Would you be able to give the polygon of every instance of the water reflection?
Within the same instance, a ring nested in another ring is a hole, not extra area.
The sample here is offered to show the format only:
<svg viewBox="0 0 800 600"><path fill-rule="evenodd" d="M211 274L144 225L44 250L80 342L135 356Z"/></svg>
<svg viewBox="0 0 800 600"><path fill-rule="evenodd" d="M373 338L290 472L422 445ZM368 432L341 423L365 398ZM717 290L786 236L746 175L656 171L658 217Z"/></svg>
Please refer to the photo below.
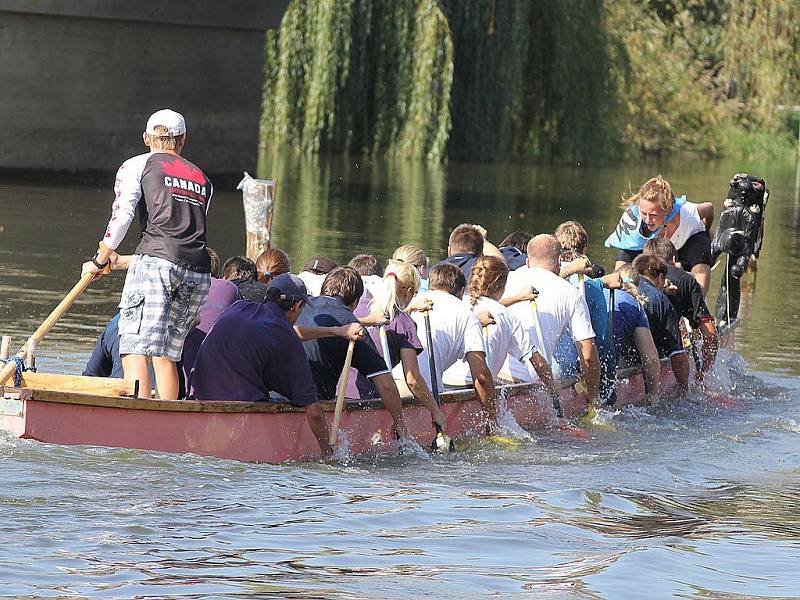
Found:
<svg viewBox="0 0 800 600"><path fill-rule="evenodd" d="M446 173L442 165L398 160L361 161L345 156L303 157L282 154L277 156L263 156L259 170L260 177L276 178L280 186L275 218L276 225L275 242L289 253L298 268L313 254L327 254L343 262L359 252L376 252L386 257L401 243L411 243L427 248L439 246L443 225Z"/></svg>

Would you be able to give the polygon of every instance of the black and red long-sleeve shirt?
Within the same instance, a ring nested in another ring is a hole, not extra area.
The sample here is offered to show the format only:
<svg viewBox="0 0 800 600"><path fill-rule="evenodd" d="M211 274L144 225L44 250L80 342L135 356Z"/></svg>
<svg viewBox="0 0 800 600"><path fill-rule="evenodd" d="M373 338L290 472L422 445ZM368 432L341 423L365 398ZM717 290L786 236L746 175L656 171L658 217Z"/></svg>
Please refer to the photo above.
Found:
<svg viewBox="0 0 800 600"><path fill-rule="evenodd" d="M141 239L134 254L144 254L165 259L198 272L210 272L210 261L206 248L206 217L213 190L212 185L202 170L189 161L175 154L159 152L152 152L129 158L118 170L115 183L115 198L112 209L112 215L102 241L109 249L116 249L123 239L137 211L141 229Z"/></svg>

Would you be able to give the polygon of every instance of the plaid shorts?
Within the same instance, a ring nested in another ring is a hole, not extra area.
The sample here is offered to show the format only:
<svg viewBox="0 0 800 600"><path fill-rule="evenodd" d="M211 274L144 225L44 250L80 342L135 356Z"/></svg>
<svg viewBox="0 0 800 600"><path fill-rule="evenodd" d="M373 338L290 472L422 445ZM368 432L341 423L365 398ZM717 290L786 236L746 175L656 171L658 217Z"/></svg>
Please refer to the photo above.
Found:
<svg viewBox="0 0 800 600"><path fill-rule="evenodd" d="M120 342L119 351L121 355L130 354L164 357L176 362L181 359L184 341L207 297L210 284L210 274L193 271L164 259L142 255L136 255L128 271L119 305L120 312L119 327Z"/></svg>

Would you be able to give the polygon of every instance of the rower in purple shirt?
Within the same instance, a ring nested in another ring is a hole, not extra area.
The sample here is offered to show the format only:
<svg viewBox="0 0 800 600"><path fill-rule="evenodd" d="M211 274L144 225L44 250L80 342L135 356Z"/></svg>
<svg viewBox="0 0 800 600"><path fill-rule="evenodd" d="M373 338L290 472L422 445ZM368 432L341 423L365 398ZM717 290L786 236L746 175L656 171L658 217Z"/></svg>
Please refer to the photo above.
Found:
<svg viewBox="0 0 800 600"><path fill-rule="evenodd" d="M328 429L317 395L310 367L300 338L293 327L309 299L303 282L296 276L287 273L273 279L267 292L267 300L263 304L243 300L235 303L220 316L202 344L189 378L189 397L204 400L235 400L252 401L269 400L269 393L273 391L288 399L293 405L305 407L308 421L324 455L331 455L331 448L328 442Z"/></svg>
<svg viewBox="0 0 800 600"><path fill-rule="evenodd" d="M181 388L185 392L185 383L194 364L199 348L207 334L219 316L231 305L242 297L237 286L230 281L219 278L220 262L218 254L212 248L207 248L211 261L211 283L206 301L199 313L197 323L189 332L184 343L179 373L182 377Z"/></svg>

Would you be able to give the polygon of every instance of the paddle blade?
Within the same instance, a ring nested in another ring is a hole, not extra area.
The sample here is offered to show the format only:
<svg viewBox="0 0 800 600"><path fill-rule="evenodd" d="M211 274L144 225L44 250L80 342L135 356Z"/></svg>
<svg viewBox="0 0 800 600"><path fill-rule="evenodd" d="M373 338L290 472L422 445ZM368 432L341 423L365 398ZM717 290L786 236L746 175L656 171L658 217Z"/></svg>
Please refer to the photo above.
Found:
<svg viewBox="0 0 800 600"><path fill-rule="evenodd" d="M431 451L442 453L455 451L455 445L452 439L441 431L438 431L431 445Z"/></svg>
<svg viewBox="0 0 800 600"><path fill-rule="evenodd" d="M503 447L510 450L516 450L520 448L521 444L520 440L503 436L497 435L491 435L486 438L486 441L492 444Z"/></svg>
<svg viewBox="0 0 800 600"><path fill-rule="evenodd" d="M591 428L597 430L616 431L616 426L611 422L606 419L599 414L594 405L590 404L585 415L580 418L579 422L582 427L586 429Z"/></svg>

